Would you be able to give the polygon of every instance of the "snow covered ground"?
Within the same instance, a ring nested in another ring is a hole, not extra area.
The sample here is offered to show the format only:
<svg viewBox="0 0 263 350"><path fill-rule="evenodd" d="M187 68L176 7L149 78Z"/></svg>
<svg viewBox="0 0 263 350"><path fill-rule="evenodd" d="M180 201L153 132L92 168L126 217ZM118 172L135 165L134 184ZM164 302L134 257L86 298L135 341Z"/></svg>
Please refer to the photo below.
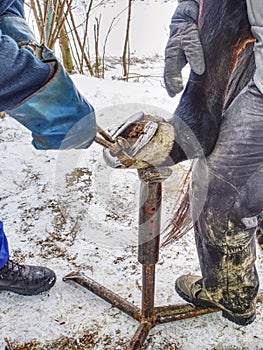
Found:
<svg viewBox="0 0 263 350"><path fill-rule="evenodd" d="M21 262L44 265L54 269L57 275L57 284L47 293L32 297L24 297L5 292L1 293L0 314L0 349L17 350L27 349L42 350L74 350L90 349L101 350L124 350L139 324L115 308L76 284L63 282L61 278L72 271L81 271L129 300L140 306L141 267L137 262L137 225L139 181L135 170L114 170L106 166L103 160L101 146L94 144L86 151L45 152L33 150L29 132L11 118L0 119L0 143L1 155L0 164L1 182L0 201L1 215L9 240L12 257ZM163 64L161 47L152 50L161 56L154 61L146 60L151 42L146 42L144 64L135 66L136 70L141 72L147 64L147 70L157 72L161 78L127 83L109 79L100 80L79 75L73 76L75 83L96 109L98 124L106 129L116 127L133 113L141 111L157 114L169 118L180 98L170 99L163 87L161 77ZM248 327L241 327L228 322L217 313L157 326L149 333L144 349L149 350L197 350L263 350L262 332L263 308L258 304L256 321ZM157 268L156 305L183 303L174 291L174 279L185 272L200 273L192 231L175 244L161 249L160 258ZM183 172L182 164L174 167L172 176L164 182L163 205L163 227L172 214L179 182ZM175 5L175 1L165 1L153 2L141 1L136 3L144 11L147 6L147 21L162 17L160 33L166 30L171 16L169 12ZM263 252L258 248L258 269L261 282L263 278Z"/></svg>

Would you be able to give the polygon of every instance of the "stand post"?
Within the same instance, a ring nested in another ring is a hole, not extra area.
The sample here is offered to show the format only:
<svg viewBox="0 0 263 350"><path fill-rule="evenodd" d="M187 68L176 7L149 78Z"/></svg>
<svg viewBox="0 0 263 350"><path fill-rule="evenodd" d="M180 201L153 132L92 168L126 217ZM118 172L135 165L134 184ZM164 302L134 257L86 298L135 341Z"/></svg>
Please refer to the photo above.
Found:
<svg viewBox="0 0 263 350"><path fill-rule="evenodd" d="M162 189L162 182L171 175L171 169L163 167L161 168L149 168L145 170L138 171L139 177L141 181L140 196L139 221L138 244L138 261L142 266L142 290L141 309L126 300L100 284L80 273L71 272L62 279L65 281L73 281L79 284L135 319L140 323L135 333L128 346L127 350L140 350L145 342L149 332L155 325L198 316L219 311L217 308L198 308L190 304L172 305L156 307L154 303L155 297L155 266L159 258L160 229L161 215ZM262 302L262 293L259 293L258 301Z"/></svg>

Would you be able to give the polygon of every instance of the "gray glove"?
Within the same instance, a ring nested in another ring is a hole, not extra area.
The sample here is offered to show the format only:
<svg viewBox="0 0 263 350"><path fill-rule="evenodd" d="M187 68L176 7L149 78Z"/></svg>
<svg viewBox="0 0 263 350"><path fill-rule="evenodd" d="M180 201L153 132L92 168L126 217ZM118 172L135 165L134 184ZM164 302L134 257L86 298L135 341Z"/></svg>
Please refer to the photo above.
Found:
<svg viewBox="0 0 263 350"><path fill-rule="evenodd" d="M197 24L199 9L199 0L178 0L179 3L175 12L172 18L172 21L170 27L170 36L165 51L164 83L167 91L170 97L173 97L183 89L183 84L181 71L186 64L189 63L191 68L195 73L200 75L204 73L205 69L205 62L203 50L200 40Z"/></svg>

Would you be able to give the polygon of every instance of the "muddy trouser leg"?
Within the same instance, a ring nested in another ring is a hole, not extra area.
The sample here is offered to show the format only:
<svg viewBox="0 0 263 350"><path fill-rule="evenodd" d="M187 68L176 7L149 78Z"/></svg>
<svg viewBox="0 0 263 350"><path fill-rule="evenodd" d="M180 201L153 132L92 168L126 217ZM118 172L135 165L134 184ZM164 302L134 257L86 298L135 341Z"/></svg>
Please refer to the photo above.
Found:
<svg viewBox="0 0 263 350"><path fill-rule="evenodd" d="M226 112L222 121L219 138L213 152L206 160L202 159L198 160L193 171L191 186L191 210L194 223L196 243L203 280L203 284L211 299L220 303L234 312L244 312L254 303L259 284L258 277L255 265L256 255L255 230L257 225L257 216L263 208L263 97L252 81L236 98Z"/></svg>
<svg viewBox="0 0 263 350"><path fill-rule="evenodd" d="M257 237L257 240L262 249L263 249L263 212L262 212L258 215L257 220L258 218L258 224L256 233Z"/></svg>

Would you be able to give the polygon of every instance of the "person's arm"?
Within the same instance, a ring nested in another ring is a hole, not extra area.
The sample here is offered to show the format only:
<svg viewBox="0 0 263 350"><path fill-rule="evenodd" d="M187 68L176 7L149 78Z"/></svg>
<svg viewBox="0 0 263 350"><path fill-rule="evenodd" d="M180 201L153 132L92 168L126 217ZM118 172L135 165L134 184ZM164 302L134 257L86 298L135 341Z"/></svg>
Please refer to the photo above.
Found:
<svg viewBox="0 0 263 350"><path fill-rule="evenodd" d="M1 0L0 3L0 16L7 14L10 14L18 16L23 18L24 16L24 0Z"/></svg>
<svg viewBox="0 0 263 350"><path fill-rule="evenodd" d="M19 42L22 40L31 40L34 36L23 18L24 14L24 0L2 0L0 3L0 52L1 64L0 73L1 77L0 82L0 110L3 111L12 107L40 88L48 78L50 71L50 67L49 65L38 60L27 50L19 50Z"/></svg>
<svg viewBox="0 0 263 350"><path fill-rule="evenodd" d="M16 42L8 35L3 35L0 30L0 60L1 64L0 69L0 111L4 111L14 106L40 88L48 78L50 71L50 66L46 63L44 63L34 57L29 50L19 48Z"/></svg>
<svg viewBox="0 0 263 350"><path fill-rule="evenodd" d="M7 9L7 13L0 17L0 56L1 60L0 73L0 111L5 111L32 132L33 142L34 147L38 149L81 148L87 148L93 141L96 134L96 122L93 108L80 94L67 73L48 48L37 43L35 38L27 23L22 17L23 11L18 7L24 3L17 0ZM18 16L14 13L18 10Z"/></svg>

